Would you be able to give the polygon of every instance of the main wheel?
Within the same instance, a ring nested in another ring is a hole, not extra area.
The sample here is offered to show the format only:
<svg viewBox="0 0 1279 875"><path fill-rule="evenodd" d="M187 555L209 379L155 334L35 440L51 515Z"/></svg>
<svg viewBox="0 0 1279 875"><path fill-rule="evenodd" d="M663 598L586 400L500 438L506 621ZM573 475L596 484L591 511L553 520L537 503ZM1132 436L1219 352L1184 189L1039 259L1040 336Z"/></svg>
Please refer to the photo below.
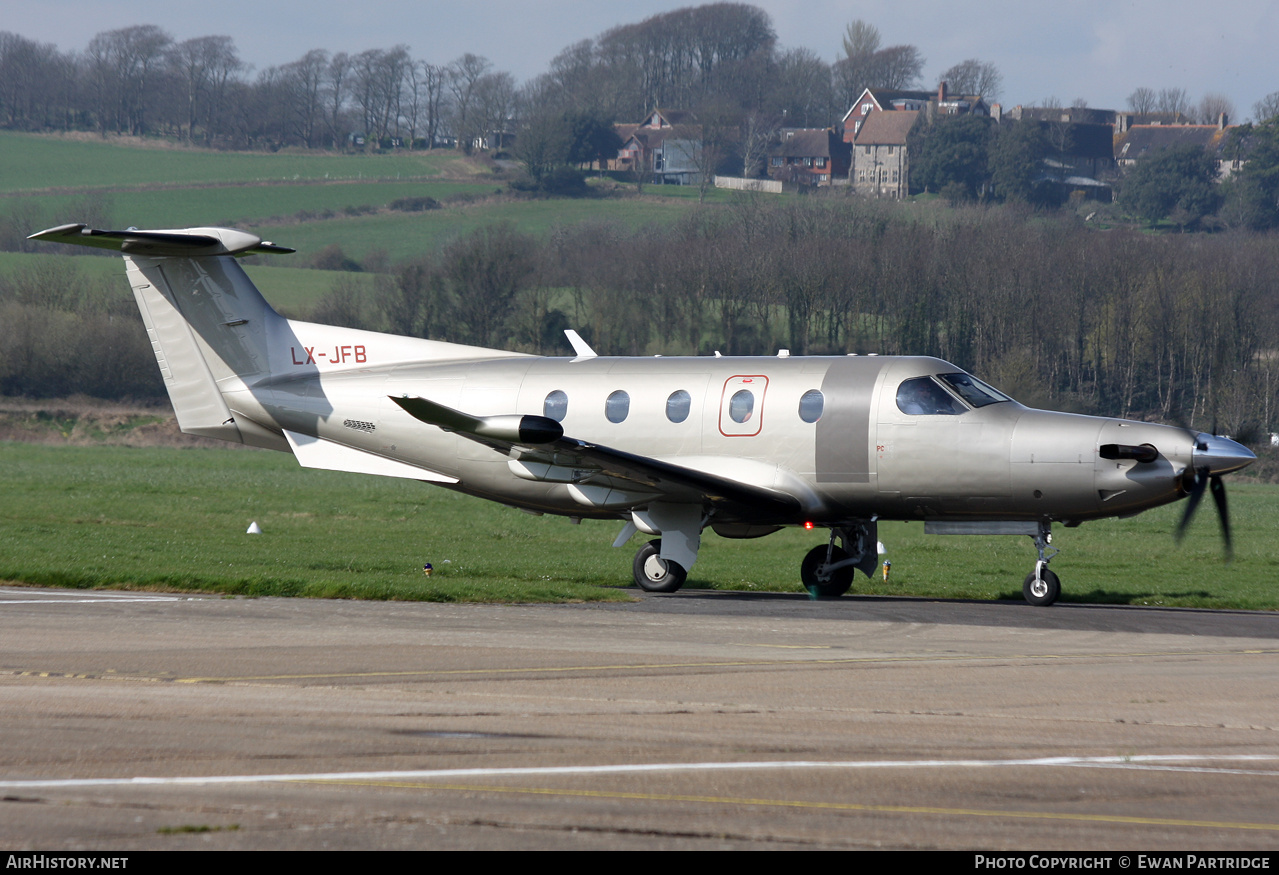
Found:
<svg viewBox="0 0 1279 875"><path fill-rule="evenodd" d="M1060 582L1058 576L1046 567L1041 569L1039 579L1033 571L1026 577L1023 586L1023 594L1025 599L1029 604L1037 606L1048 606L1053 604L1058 598L1060 594Z"/></svg>
<svg viewBox="0 0 1279 875"><path fill-rule="evenodd" d="M633 575L636 585L645 591L657 593L672 593L680 589L687 577L687 570L672 560L663 560L660 556L661 542L659 538L648 543L638 550L633 561Z"/></svg>
<svg viewBox="0 0 1279 875"><path fill-rule="evenodd" d="M802 561L800 570L802 583L809 592L816 597L829 598L839 597L848 591L852 585L855 569L851 564L832 571L826 570L828 545L821 545L810 550ZM837 546L830 548L830 564L835 564L849 558L845 550Z"/></svg>

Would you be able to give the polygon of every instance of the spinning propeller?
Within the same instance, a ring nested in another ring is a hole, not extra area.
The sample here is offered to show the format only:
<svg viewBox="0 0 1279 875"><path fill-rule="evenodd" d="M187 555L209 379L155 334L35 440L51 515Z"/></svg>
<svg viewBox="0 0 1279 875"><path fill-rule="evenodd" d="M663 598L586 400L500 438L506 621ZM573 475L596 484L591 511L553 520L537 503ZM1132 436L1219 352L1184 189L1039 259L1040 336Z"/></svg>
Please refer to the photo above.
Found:
<svg viewBox="0 0 1279 875"><path fill-rule="evenodd" d="M1175 540L1180 543L1202 499L1205 489L1211 492L1221 524L1227 561L1232 558L1233 552L1225 486L1221 475L1237 470L1255 461L1255 455L1241 444L1230 439L1212 434L1199 433L1194 435L1191 462L1184 475L1189 497L1185 511L1175 533Z"/></svg>

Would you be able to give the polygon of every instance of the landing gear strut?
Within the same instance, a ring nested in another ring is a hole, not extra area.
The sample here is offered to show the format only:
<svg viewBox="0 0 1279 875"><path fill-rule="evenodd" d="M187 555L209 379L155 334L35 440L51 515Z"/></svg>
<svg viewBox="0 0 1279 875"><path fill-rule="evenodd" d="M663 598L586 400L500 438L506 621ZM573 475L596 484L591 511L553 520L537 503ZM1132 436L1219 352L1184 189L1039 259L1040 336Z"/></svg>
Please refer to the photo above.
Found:
<svg viewBox="0 0 1279 875"><path fill-rule="evenodd" d="M828 544L811 549L801 563L801 581L812 598L833 598L841 596L851 588L855 572L859 567L868 576L872 574L877 563L877 541L875 520L844 527L832 527ZM837 537L842 546L835 546Z"/></svg>
<svg viewBox="0 0 1279 875"><path fill-rule="evenodd" d="M1050 606L1059 598L1061 588L1058 576L1047 568L1048 562L1059 552L1057 548L1051 547L1051 524L1047 522L1040 522L1038 532L1034 537L1038 553L1038 560L1033 571L1025 579L1023 585L1023 594L1026 601L1033 606Z"/></svg>

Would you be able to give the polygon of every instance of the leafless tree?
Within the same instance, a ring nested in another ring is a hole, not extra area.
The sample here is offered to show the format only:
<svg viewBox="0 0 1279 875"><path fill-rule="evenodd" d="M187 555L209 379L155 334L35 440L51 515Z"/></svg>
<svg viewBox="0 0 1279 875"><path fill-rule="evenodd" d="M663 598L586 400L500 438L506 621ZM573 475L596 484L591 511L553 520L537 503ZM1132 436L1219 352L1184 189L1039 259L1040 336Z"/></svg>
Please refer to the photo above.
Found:
<svg viewBox="0 0 1279 875"><path fill-rule="evenodd" d="M290 104L298 135L307 148L314 147L317 143L325 116L324 101L324 90L329 64L328 52L320 49L315 49L306 53L302 58L287 65L283 69L290 97Z"/></svg>
<svg viewBox="0 0 1279 875"><path fill-rule="evenodd" d="M487 148L496 149L502 145L502 135L508 133L514 116L517 91L513 75L507 72L485 74L476 83L473 93L473 106L472 117L475 121L476 134L485 144Z"/></svg>
<svg viewBox="0 0 1279 875"><path fill-rule="evenodd" d="M993 64L972 58L955 65L942 74L941 80L946 82L949 90L957 94L982 96L989 102L997 101L1002 93L1002 75Z"/></svg>
<svg viewBox="0 0 1279 875"><path fill-rule="evenodd" d="M454 113L453 118L453 133L457 140L458 147L469 153L473 145L473 140L481 125L475 117L476 89L478 83L492 67L492 63L486 58L468 52L451 63L448 68L448 89L451 95Z"/></svg>
<svg viewBox="0 0 1279 875"><path fill-rule="evenodd" d="M1228 124L1235 114L1235 108L1233 102L1223 94L1210 92L1204 95L1199 104L1197 110L1198 121L1202 124L1216 124L1224 114Z"/></svg>
<svg viewBox="0 0 1279 875"><path fill-rule="evenodd" d="M342 119L351 86L352 65L351 58L343 51L332 56L328 66L325 97L326 119L330 140L333 147L338 149L346 134Z"/></svg>
<svg viewBox="0 0 1279 875"><path fill-rule="evenodd" d="M1254 104L1253 109L1254 117L1257 122L1264 122L1279 116L1279 90L1268 94Z"/></svg>
<svg viewBox="0 0 1279 875"><path fill-rule="evenodd" d="M86 54L95 91L95 109L98 115L99 129L104 135L109 130L138 134L145 132L153 82L172 38L155 25L141 25L97 34L90 42Z"/></svg>
<svg viewBox="0 0 1279 875"><path fill-rule="evenodd" d="M1154 112L1157 104L1157 96L1154 90L1146 87L1137 87L1127 98L1128 108L1135 114L1148 114Z"/></svg>
<svg viewBox="0 0 1279 875"><path fill-rule="evenodd" d="M220 132L220 122L230 81L249 67L239 57L233 41L229 36L207 36L185 41L172 48L169 54L170 63L175 67L184 86L186 114L187 139L191 141L196 123L203 125L205 142L210 142Z"/></svg>
<svg viewBox="0 0 1279 875"><path fill-rule="evenodd" d="M774 88L768 108L787 126L802 127L824 127L831 124L837 112L842 113L843 109L834 104L831 67L810 50L801 48L778 53L775 67Z"/></svg>
<svg viewBox="0 0 1279 875"><path fill-rule="evenodd" d="M1159 91L1156 101L1156 112L1184 116L1188 115L1190 110L1189 98L1185 88L1164 88Z"/></svg>
<svg viewBox="0 0 1279 875"><path fill-rule="evenodd" d="M777 141L779 126L777 117L760 111L755 111L747 114L742 124L741 134L742 176L750 178L764 175L768 149Z"/></svg>

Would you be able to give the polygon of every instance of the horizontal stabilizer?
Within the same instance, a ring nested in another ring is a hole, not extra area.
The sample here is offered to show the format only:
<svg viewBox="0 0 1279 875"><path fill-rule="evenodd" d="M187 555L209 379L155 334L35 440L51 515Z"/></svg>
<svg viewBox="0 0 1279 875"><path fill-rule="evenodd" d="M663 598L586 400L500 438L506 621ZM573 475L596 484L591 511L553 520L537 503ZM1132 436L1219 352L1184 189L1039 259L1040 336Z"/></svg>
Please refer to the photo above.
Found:
<svg viewBox="0 0 1279 875"><path fill-rule="evenodd" d="M284 434L295 456L303 467L377 475L450 484L457 483L457 479L405 463L380 456L323 439L286 430Z"/></svg>
<svg viewBox="0 0 1279 875"><path fill-rule="evenodd" d="M67 224L33 234L28 239L114 250L125 254L152 257L170 256L183 257L260 254L287 254L296 251L264 241L258 236L239 230L223 228L201 228L145 231L134 229L119 231L93 229L84 224Z"/></svg>

